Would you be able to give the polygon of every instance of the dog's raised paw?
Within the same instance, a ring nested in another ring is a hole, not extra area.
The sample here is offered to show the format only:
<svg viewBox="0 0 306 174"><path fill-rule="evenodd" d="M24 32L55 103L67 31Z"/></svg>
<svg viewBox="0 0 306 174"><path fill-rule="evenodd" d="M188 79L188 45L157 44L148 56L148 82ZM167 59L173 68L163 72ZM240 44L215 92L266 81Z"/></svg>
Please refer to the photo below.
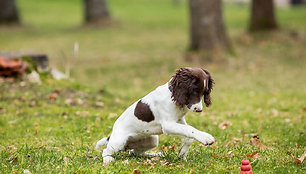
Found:
<svg viewBox="0 0 306 174"><path fill-rule="evenodd" d="M205 133L206 134L202 135L201 140L200 142L205 145L212 145L215 141L214 137L212 135Z"/></svg>
<svg viewBox="0 0 306 174"><path fill-rule="evenodd" d="M211 145L214 144L214 140L213 142L207 144L207 145Z"/></svg>
<svg viewBox="0 0 306 174"><path fill-rule="evenodd" d="M207 138L208 140L206 145L211 145L215 143L215 140L213 136L209 135Z"/></svg>

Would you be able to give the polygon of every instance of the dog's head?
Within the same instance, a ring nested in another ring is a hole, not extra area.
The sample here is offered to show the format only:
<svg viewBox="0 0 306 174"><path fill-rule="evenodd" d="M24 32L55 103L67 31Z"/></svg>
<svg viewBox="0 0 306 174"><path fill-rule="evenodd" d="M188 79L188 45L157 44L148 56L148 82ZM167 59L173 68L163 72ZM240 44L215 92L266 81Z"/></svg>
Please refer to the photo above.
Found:
<svg viewBox="0 0 306 174"><path fill-rule="evenodd" d="M171 93L172 91L171 99L175 102L177 106L183 108L185 105L190 110L194 112L201 112L203 108L202 101L202 97L204 97L204 102L207 107L211 105L211 99L210 95L214 82L210 74L206 69L198 68L182 68L177 70L168 84L171 86Z"/></svg>

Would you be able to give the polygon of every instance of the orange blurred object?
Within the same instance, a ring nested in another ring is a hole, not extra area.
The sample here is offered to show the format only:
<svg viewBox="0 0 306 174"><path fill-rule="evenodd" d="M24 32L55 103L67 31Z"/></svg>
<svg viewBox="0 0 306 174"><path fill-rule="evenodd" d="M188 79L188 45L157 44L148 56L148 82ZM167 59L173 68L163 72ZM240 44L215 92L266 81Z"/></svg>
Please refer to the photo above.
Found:
<svg viewBox="0 0 306 174"><path fill-rule="evenodd" d="M10 58L0 57L0 76L5 77L20 77L22 73L26 70L26 64L20 59L14 58Z"/></svg>

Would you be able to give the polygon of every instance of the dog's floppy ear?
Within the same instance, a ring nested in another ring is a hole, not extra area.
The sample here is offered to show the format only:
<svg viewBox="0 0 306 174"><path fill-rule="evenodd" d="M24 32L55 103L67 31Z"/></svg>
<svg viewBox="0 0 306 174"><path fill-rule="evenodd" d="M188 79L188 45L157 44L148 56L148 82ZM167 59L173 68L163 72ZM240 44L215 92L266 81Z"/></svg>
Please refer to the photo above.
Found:
<svg viewBox="0 0 306 174"><path fill-rule="evenodd" d="M171 90L172 94L171 95L172 100L174 101L177 106L182 107L188 103L188 97L192 82L193 79L190 70L187 68L182 68L178 70L177 70L173 76L170 82Z"/></svg>
<svg viewBox="0 0 306 174"><path fill-rule="evenodd" d="M202 68L202 69L208 77L208 78L205 79L209 82L206 82L204 89L204 102L207 108L208 107L211 105L211 98L210 94L213 87L214 81L208 70Z"/></svg>

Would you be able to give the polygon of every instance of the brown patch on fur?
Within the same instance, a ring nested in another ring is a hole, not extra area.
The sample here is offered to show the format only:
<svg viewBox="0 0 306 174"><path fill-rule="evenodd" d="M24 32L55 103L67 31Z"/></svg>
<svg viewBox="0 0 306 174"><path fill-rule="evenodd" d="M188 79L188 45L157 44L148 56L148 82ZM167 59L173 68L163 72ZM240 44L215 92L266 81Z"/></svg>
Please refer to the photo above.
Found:
<svg viewBox="0 0 306 174"><path fill-rule="evenodd" d="M134 111L134 115L140 120L142 121L149 122L153 121L155 119L153 114L149 106L150 105L148 105L144 103L143 104L141 100L137 103L137 104Z"/></svg>
<svg viewBox="0 0 306 174"><path fill-rule="evenodd" d="M175 72L170 83L172 94L171 96L173 101L178 105L176 106L182 107L185 105L190 106L193 104L200 102L201 99L204 95L204 100L205 104L207 107L211 105L211 101L210 94L212 88L213 82L213 80L210 74L207 70L199 68L181 68ZM204 81L205 79L207 83L205 87L204 86Z"/></svg>
<svg viewBox="0 0 306 174"><path fill-rule="evenodd" d="M185 105L188 105L188 98L190 91L190 85L192 82L192 76L189 70L185 68L180 68L182 69L177 70L173 76L172 77L172 81L171 79L170 84L172 88L172 96L171 94L172 99L176 104L177 106L182 107Z"/></svg>
<svg viewBox="0 0 306 174"><path fill-rule="evenodd" d="M150 137L146 137L139 139L136 138L136 139L132 137L129 137L127 141L125 146L125 150L133 149L137 149L139 150L144 149L148 149L148 147L154 148L154 147L158 146L158 142L156 138L153 136L148 136Z"/></svg>

